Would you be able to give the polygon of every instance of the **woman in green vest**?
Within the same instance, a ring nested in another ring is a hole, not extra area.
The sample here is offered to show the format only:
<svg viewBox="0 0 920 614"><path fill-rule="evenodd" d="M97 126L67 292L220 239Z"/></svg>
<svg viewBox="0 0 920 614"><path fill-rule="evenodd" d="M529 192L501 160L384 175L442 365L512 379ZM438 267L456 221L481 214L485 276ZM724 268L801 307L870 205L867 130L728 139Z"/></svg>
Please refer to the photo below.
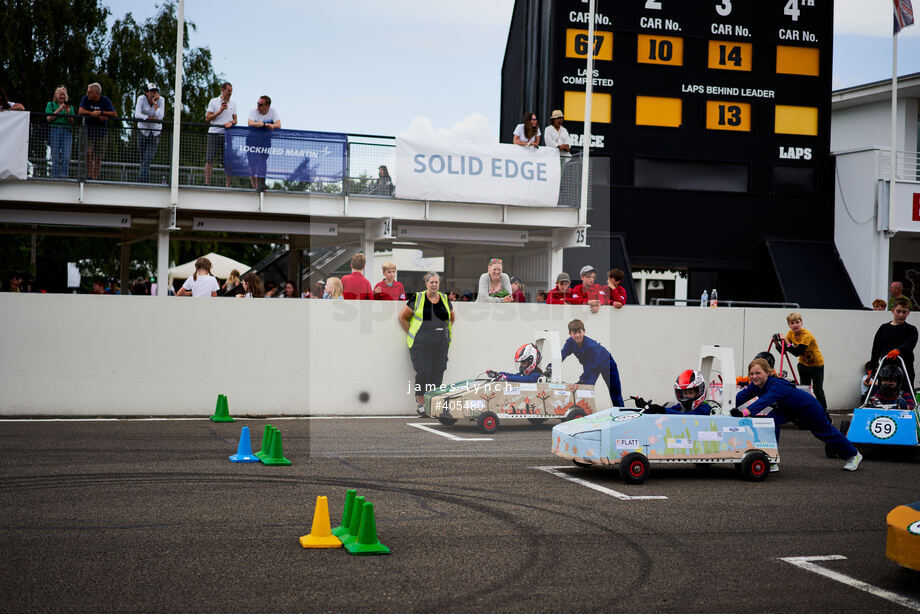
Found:
<svg viewBox="0 0 920 614"><path fill-rule="evenodd" d="M409 299L399 316L399 323L407 334L407 343L413 366L416 372L415 395L418 406L417 412L420 417L425 416L424 407L424 393L441 385L447 364L447 358L455 315L451 302L445 294L439 292L439 275L434 272L427 272L424 277L426 291L417 293Z"/></svg>
<svg viewBox="0 0 920 614"><path fill-rule="evenodd" d="M51 149L52 165L52 177L57 178L68 178L72 143L72 133L75 113L69 99L67 88L61 84L55 90L53 100L46 104L46 119L50 126L49 144Z"/></svg>

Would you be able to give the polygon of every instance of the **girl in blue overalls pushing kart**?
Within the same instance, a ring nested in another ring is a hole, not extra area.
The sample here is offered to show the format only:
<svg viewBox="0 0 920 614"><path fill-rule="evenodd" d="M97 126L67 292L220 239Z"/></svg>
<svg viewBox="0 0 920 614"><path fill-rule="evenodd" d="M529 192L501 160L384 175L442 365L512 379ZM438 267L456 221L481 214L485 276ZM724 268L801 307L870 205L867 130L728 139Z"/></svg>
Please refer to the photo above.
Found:
<svg viewBox="0 0 920 614"><path fill-rule="evenodd" d="M863 456L830 422L826 416L823 408L815 398L806 392L798 389L794 384L770 374L771 370L767 361L761 358L755 358L748 367L750 384L739 392L736 397L736 407L731 410L731 415L738 417L755 415L771 405L774 409L769 417L774 419L776 440L779 441L781 424L794 420L801 426L810 430L813 435L833 448L839 457L847 459L843 469L850 471L856 471ZM737 409L756 395L757 400L745 409Z"/></svg>

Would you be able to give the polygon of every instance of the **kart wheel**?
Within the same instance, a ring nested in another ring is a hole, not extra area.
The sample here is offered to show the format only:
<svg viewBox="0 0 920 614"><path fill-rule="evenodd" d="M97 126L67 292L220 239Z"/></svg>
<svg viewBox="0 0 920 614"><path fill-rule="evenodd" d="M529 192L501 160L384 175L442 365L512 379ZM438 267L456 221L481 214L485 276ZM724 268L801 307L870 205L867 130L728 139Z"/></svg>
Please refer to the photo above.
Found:
<svg viewBox="0 0 920 614"><path fill-rule="evenodd" d="M587 468L592 467L592 463L587 463L580 461L576 460L572 460L574 464L580 467Z"/></svg>
<svg viewBox="0 0 920 614"><path fill-rule="evenodd" d="M626 455L621 460L619 468L623 481L629 484L642 484L648 476L650 470L648 460L643 454L634 452Z"/></svg>
<svg viewBox="0 0 920 614"><path fill-rule="evenodd" d="M492 412L482 412L478 419L477 424L480 431L486 434L494 433L497 429L499 425L499 421L496 415Z"/></svg>
<svg viewBox="0 0 920 614"><path fill-rule="evenodd" d="M547 419L545 418L527 418L528 422L535 425L539 425L545 423Z"/></svg>
<svg viewBox="0 0 920 614"><path fill-rule="evenodd" d="M847 434L850 424L850 420L843 420L841 423L840 429L839 429L842 434L845 435Z"/></svg>
<svg viewBox="0 0 920 614"><path fill-rule="evenodd" d="M449 417L442 416L437 418L439 422L443 425L449 426L455 424L457 421L457 419Z"/></svg>
<svg viewBox="0 0 920 614"><path fill-rule="evenodd" d="M763 481L767 476L770 470L770 464L769 459L765 453L761 452L754 452L745 456L741 464L741 469L744 479L751 481Z"/></svg>
<svg viewBox="0 0 920 614"><path fill-rule="evenodd" d="M579 407L575 407L567 414L563 421L568 421L583 417L587 415L584 409Z"/></svg>

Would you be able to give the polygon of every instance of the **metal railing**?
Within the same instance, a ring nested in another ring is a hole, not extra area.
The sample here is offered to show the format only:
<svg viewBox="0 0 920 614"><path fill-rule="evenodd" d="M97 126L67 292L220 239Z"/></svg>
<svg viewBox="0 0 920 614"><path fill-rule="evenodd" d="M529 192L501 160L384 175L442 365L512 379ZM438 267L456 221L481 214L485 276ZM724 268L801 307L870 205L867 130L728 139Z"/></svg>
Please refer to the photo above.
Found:
<svg viewBox="0 0 920 614"><path fill-rule="evenodd" d="M724 300L718 300L718 307L764 307L771 308L800 309L800 304L793 302L768 302L758 301ZM701 299L687 299L667 298L662 297L651 299L650 304L654 306L665 305L690 306L700 307L702 302Z"/></svg>
<svg viewBox="0 0 920 614"><path fill-rule="evenodd" d="M148 122L163 126L160 131L138 128L139 120L132 118L112 118L102 126L85 126L81 117L50 125L44 113L31 113L28 159L28 178L34 180L79 181L168 186L171 180L172 122ZM212 138L209 151L208 124L182 122L181 127L179 162L179 187L207 187L240 190L264 189L274 191L386 198L394 198L395 188L392 176L396 165L395 138L376 135L348 134L345 178L340 182L305 182L271 179L254 188L250 178L226 175L223 166L223 150ZM563 164L558 207L577 208L580 202L581 170L581 154L576 154Z"/></svg>
<svg viewBox="0 0 920 614"><path fill-rule="evenodd" d="M904 181L920 181L920 152L897 151L896 166L896 179ZM889 179L891 170L891 155L890 148L881 148L879 151L879 177L884 180Z"/></svg>

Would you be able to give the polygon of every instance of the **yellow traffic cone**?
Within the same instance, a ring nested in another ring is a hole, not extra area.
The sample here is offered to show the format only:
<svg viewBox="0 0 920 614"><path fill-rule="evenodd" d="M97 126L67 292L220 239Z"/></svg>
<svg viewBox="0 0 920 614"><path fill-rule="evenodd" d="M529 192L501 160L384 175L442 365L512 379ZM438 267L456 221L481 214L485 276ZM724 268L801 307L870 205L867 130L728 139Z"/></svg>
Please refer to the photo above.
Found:
<svg viewBox="0 0 920 614"><path fill-rule="evenodd" d="M299 538L300 544L305 548L338 548L342 547L342 543L339 538L331 534L331 526L328 505L328 501L326 496L318 496L315 508L311 531L311 533Z"/></svg>

